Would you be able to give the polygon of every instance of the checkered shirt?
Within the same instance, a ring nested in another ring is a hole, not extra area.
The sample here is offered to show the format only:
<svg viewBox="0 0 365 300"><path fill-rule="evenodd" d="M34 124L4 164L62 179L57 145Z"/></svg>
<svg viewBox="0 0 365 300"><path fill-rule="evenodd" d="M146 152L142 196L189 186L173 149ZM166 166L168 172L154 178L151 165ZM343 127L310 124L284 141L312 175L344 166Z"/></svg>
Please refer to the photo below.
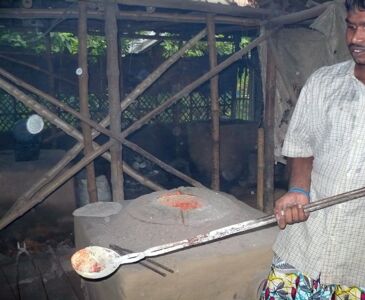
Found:
<svg viewBox="0 0 365 300"><path fill-rule="evenodd" d="M310 77L302 90L291 119L283 147L283 155L289 157L314 157L310 193L312 201L360 188L365 186L365 85L356 79L354 75L354 61L347 61L335 65L319 69ZM285 230L281 231L273 248L274 252L281 258L302 272L313 278L320 278L322 284L340 284L350 286L365 287L365 199L362 198L311 213L309 219L305 222L287 226Z"/></svg>

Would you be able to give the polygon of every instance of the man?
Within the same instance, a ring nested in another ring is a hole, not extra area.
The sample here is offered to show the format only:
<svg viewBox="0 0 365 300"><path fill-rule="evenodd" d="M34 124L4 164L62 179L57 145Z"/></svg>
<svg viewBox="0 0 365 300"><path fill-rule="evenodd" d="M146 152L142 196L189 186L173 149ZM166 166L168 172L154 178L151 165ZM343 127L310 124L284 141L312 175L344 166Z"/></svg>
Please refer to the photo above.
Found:
<svg viewBox="0 0 365 300"><path fill-rule="evenodd" d="M283 155L287 156L291 167L289 190L285 195L277 200L274 209L281 230L273 247L274 253L273 265L260 299L294 299L298 300L313 299L329 300L338 299L365 299L365 199L359 199L315 212L309 216L304 213L303 206L313 201L359 188L365 187L365 0L346 0L347 18L346 39L352 60L319 69L310 77L302 90L292 117L283 148Z"/></svg>

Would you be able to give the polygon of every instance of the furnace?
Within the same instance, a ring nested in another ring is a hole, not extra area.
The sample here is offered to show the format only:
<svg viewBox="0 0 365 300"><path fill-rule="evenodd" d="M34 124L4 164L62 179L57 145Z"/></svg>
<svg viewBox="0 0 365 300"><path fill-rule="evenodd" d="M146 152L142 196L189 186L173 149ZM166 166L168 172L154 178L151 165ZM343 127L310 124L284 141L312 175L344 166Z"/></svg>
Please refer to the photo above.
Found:
<svg viewBox="0 0 365 300"><path fill-rule="evenodd" d="M181 299L190 300L197 299L201 300L254 299L259 285L268 273L272 255L271 248L277 233L276 226L266 229L239 235L211 243L153 258L154 264L143 261L147 266L138 263L122 266L109 277L99 281L83 280L85 292L88 299L165 300ZM227 195L206 189L185 187L172 190L156 192L128 201L123 207L118 203L100 203L90 204L78 209L74 212L75 222L75 236L77 249L93 245L135 252L143 251L151 247L192 237L222 227L252 219L263 217L262 213ZM154 266L152 271L148 266Z"/></svg>

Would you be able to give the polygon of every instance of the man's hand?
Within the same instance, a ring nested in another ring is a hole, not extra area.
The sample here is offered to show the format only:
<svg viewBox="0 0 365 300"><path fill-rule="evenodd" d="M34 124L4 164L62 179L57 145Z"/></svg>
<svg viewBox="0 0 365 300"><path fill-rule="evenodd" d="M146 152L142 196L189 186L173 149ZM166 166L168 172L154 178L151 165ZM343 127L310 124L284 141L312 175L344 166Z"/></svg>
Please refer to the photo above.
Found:
<svg viewBox="0 0 365 300"><path fill-rule="evenodd" d="M304 212L304 205L309 204L309 199L304 195L300 193L292 192L288 192L276 201L274 211L277 221L278 225L281 229L285 228L287 224L292 224L302 222L308 219L309 215Z"/></svg>

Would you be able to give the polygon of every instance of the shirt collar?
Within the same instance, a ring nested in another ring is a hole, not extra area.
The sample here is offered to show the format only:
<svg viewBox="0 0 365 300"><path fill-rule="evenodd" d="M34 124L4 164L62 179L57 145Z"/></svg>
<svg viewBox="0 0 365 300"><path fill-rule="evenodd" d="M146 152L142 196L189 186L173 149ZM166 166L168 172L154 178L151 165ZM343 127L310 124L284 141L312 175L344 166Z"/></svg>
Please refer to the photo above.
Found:
<svg viewBox="0 0 365 300"><path fill-rule="evenodd" d="M352 60L347 61L349 62L348 64L347 71L346 69L345 75L348 75L352 77L356 78L354 74L355 64L356 63Z"/></svg>

